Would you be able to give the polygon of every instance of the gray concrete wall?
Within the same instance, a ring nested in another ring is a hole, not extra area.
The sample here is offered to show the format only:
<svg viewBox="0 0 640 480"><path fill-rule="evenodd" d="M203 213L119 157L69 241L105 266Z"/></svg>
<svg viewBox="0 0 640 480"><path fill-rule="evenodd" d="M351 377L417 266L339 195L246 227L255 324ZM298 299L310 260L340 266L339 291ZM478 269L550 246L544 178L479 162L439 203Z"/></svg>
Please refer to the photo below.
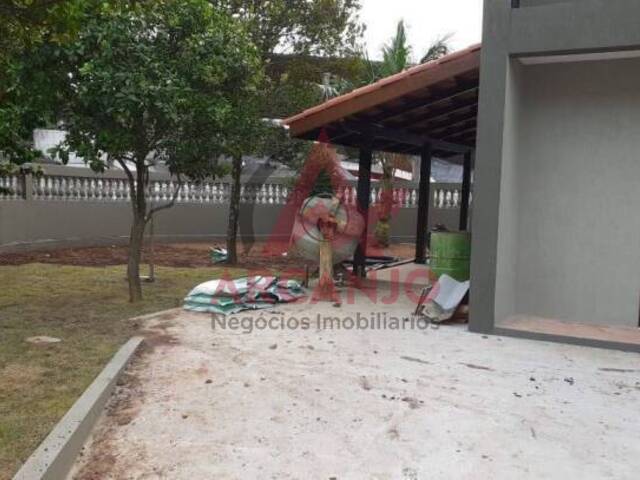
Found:
<svg viewBox="0 0 640 480"><path fill-rule="evenodd" d="M522 69L517 61L513 61L513 67L507 70L505 106L504 138L502 152L502 166L500 182L500 199L499 214L500 222L498 230L498 250L499 254L496 259L496 273L495 318L504 318L517 312L516 299L517 260L519 251L518 230L520 210L520 200L518 182L520 174L520 152L519 133L521 129L520 120L523 114L522 101Z"/></svg>
<svg viewBox="0 0 640 480"><path fill-rule="evenodd" d="M474 214L472 220L472 242L470 308L470 330L480 332L489 332L493 330L495 315L496 276L498 256L498 232L500 200L505 100L511 9L507 2L499 0L485 0L483 18L483 40L481 54L480 89L476 157L474 172L475 177L474 194Z"/></svg>
<svg viewBox="0 0 640 480"><path fill-rule="evenodd" d="M522 68L522 87L519 100L524 104L514 125L519 143L514 156L517 166L515 192L518 202L508 206L517 212L514 219L501 214L501 223L517 224L516 313L588 323L631 326L638 326L640 287L640 199L637 188L640 175L640 59L632 59L531 66ZM499 281L514 281L510 278Z"/></svg>
<svg viewBox="0 0 640 480"><path fill-rule="evenodd" d="M538 7L546 5L554 4L567 3L576 2L581 0L520 0L520 5L522 8L531 7Z"/></svg>
<svg viewBox="0 0 640 480"><path fill-rule="evenodd" d="M509 20L505 33L507 43L506 47L508 52L513 55L600 51L628 49L637 49L640 45L640 29L638 29L638 18L640 18L640 3L636 0L579 0L556 2L531 8L510 9L507 1L497 0L485 0L493 10L506 10ZM533 0L529 3L540 3Z"/></svg>
<svg viewBox="0 0 640 480"><path fill-rule="evenodd" d="M110 204L94 202L51 202L11 200L0 202L0 250L14 250L20 248L43 246L87 245L127 241L131 218L130 207L124 203ZM159 213L155 222L156 235L159 240L176 241L190 241L226 238L228 207L224 205L197 205L177 205L171 209ZM262 239L269 237L280 212L281 206L260 205L242 205L241 210L240 236L245 240ZM399 209L392 220L392 240L398 242L414 242L417 208ZM452 230L456 230L459 222L459 208L433 210L429 223L431 228L438 223L444 224ZM248 215L253 220L247 221Z"/></svg>
<svg viewBox="0 0 640 480"><path fill-rule="evenodd" d="M131 219L131 208L127 200L104 195L104 191L113 191L114 184L83 184L79 187L74 183L76 178L122 179L122 173L112 171L103 176L96 176L83 169L46 167L47 178L66 179L63 187L59 182L54 189L49 185L40 192L33 185L20 193L0 198L0 250L8 251L37 247L121 243L127 241ZM227 197L215 198L209 190L209 197L202 200L194 190L187 199L183 199L171 209L160 212L155 219L156 238L161 241L188 241L226 238L228 210ZM240 236L245 241L264 239L272 236L284 202L283 197L274 197L272 191L269 198L257 200L246 199L240 206ZM415 197L405 199L407 205L396 210L392 219L391 234L393 241L413 242L416 234L416 218ZM443 224L452 230L457 230L460 211L456 204L450 202L439 208L433 207L436 198L432 198L429 225ZM460 185L450 184L433 184L433 194L454 189L460 189ZM415 185L408 184L401 186L411 192L415 190ZM282 179L280 186L291 183L291 179ZM161 181L167 178L154 174L154 180ZM245 179L248 190L253 184L248 182L256 179ZM270 179L268 185L274 186L275 180ZM84 192L79 197L78 190ZM228 184L225 190L228 195Z"/></svg>
<svg viewBox="0 0 640 480"><path fill-rule="evenodd" d="M519 278L516 289L525 289L524 276L513 269L514 256L524 266L537 247L527 246L533 240L514 218L525 210L522 198L513 188L513 177L524 178L525 173L517 173L522 164L517 158L524 149L519 133L526 130L524 125L515 125L524 118L527 105L520 104L521 94L513 95L517 88L517 75L509 66L514 58L640 50L640 31L637 20L640 16L640 3L636 0L576 0L572 1L522 0L520 8L512 9L508 0L485 0L480 99L474 195L472 278L470 328L475 331L491 332L496 319L530 306L529 301L516 291L515 297L513 280ZM601 137L592 127L579 121L578 111L570 114L578 121L570 125L554 124L557 131L548 133L567 133L584 142L583 148L572 155L588 152L594 159ZM637 291L634 300L629 298L631 286L625 296L625 311L597 321L629 324L630 311L637 308ZM563 311L544 307L545 311L585 321L589 319L575 297ZM567 189L592 187L586 176L579 181L569 182ZM602 117L612 116L609 103L602 111ZM594 243L593 258L602 253L599 245ZM618 221L600 225L611 228L620 225ZM608 177L605 182L616 182L620 179ZM629 128L628 124L617 123L618 128ZM591 65L584 63L588 78ZM553 173L551 163L545 175ZM576 127L585 128L582 136ZM618 148L606 140L609 148ZM636 277L627 278L633 285ZM576 234L585 232L576 228ZM568 248L565 242L559 248ZM592 84L591 89L602 86ZM557 148L566 153L558 143ZM559 163L565 160L555 157ZM544 81L544 75L537 80Z"/></svg>

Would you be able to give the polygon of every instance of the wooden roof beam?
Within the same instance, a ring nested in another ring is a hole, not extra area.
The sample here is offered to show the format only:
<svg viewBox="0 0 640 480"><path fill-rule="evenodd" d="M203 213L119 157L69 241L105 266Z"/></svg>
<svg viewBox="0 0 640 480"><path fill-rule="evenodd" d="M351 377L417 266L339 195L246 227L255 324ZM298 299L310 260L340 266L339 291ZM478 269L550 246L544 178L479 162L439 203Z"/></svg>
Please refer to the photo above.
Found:
<svg viewBox="0 0 640 480"><path fill-rule="evenodd" d="M477 110L473 109L468 113L456 115L438 122L413 125L407 128L407 129L413 133L423 132L435 137L439 136L438 132L440 132L456 126L465 125L469 122L477 122Z"/></svg>
<svg viewBox="0 0 640 480"><path fill-rule="evenodd" d="M415 113L442 103L446 103L458 97L478 91L479 87L478 82L464 84L458 88L440 92L419 101L410 102L406 102L396 109L388 111L366 118L366 120L371 122L392 121L401 117L416 115Z"/></svg>
<svg viewBox="0 0 640 480"><path fill-rule="evenodd" d="M470 101L459 104L461 105L452 109L447 109L441 108L438 113L424 117L419 121L418 125L434 122L443 118L449 118L455 116L462 115L466 115L470 110L477 111L477 101ZM417 124L414 121L413 124Z"/></svg>
<svg viewBox="0 0 640 480"><path fill-rule="evenodd" d="M477 93L474 96L464 100L460 99L456 101L453 99L449 99L447 103L432 110L428 110L420 115L414 115L408 116L401 121L393 124L393 127L398 128L403 128L406 126L421 125L424 123L436 118L440 118L454 112L475 107L478 103L478 98Z"/></svg>
<svg viewBox="0 0 640 480"><path fill-rule="evenodd" d="M463 130L462 130L444 137L442 137L443 141L453 141L453 139L464 139L468 137L472 134L476 135L475 134L477 130L477 125L475 125L467 129Z"/></svg>
<svg viewBox="0 0 640 480"><path fill-rule="evenodd" d="M452 135L462 132L464 132L471 128L475 129L477 125L477 121L474 115L474 117L458 122L450 124L446 126L436 129L429 129L428 131L430 135L439 138L447 138Z"/></svg>
<svg viewBox="0 0 640 480"><path fill-rule="evenodd" d="M383 139L406 145L417 147L421 147L429 142L433 150L441 150L456 153L465 153L472 149L471 147L441 140L426 136L409 132L403 130L388 128L380 125L369 123L354 121L342 121L341 123L345 129L351 130L357 132L366 137L370 136L379 139Z"/></svg>

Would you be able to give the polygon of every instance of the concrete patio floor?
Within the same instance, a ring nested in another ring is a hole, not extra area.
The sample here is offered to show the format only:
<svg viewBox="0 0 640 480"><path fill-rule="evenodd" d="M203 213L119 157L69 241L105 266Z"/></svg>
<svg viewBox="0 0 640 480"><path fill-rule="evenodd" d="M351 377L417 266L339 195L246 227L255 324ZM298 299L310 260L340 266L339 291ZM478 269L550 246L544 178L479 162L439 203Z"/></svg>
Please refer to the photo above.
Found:
<svg viewBox="0 0 640 480"><path fill-rule="evenodd" d="M407 315L413 302L403 296L393 302L374 302L358 292L352 302L346 301L339 308L326 303L301 303L237 315L248 324L260 316L285 320L310 318L310 329L271 329L247 332L212 327L210 315L176 312L149 319L152 346L130 367L126 381L118 389L74 470L73 478L251 479L390 479L567 479L637 478L640 471L640 355L613 351L468 333L465 326L398 330L316 329L316 314L345 318L377 312L389 321Z"/></svg>

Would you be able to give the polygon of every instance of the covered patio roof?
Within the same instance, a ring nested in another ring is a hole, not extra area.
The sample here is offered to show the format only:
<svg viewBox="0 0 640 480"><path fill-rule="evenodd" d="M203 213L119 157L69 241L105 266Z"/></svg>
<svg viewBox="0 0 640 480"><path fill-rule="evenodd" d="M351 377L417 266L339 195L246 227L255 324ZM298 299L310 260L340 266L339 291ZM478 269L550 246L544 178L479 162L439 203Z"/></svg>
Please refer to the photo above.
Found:
<svg viewBox="0 0 640 480"><path fill-rule="evenodd" d="M436 157L463 164L462 198L460 213L460 230L467 230L473 159L475 149L479 91L480 45L475 45L434 61L420 65L328 101L285 120L291 136L295 138L327 141L332 144L358 148L360 152L357 197L358 208L366 221L361 241L354 256L354 272L361 276L366 276L366 247L368 240L370 190L373 150L421 156L416 235L416 263L426 263L427 255L429 206L431 202L430 182L432 159Z"/></svg>
<svg viewBox="0 0 640 480"><path fill-rule="evenodd" d="M479 85L480 45L475 45L434 61L417 66L313 107L285 120L284 124L288 126L292 137L317 141L322 130L332 144L361 148L365 141L373 150L415 155L421 154L424 144L430 144L432 155L442 158L458 156L475 148Z"/></svg>

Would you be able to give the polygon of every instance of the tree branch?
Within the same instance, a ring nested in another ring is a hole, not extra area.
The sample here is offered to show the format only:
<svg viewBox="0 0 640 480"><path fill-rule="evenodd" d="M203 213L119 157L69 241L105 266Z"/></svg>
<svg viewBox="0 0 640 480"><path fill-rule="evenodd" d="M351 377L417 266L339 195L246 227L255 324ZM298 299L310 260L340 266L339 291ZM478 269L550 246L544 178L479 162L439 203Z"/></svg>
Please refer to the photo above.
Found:
<svg viewBox="0 0 640 480"><path fill-rule="evenodd" d="M129 182L130 190L134 203L136 202L137 198L137 193L135 189L135 180L131 171L127 165L126 166L126 161L119 157L115 159L124 171L127 177Z"/></svg>
<svg viewBox="0 0 640 480"><path fill-rule="evenodd" d="M154 207L150 209L144 222L150 221L153 215L158 212L164 210L171 208L175 205L178 196L182 188L183 184L182 180L180 175L177 175L178 185L173 194L171 199L168 203Z"/></svg>
<svg viewBox="0 0 640 480"><path fill-rule="evenodd" d="M138 154L137 157L138 161L136 163L137 195L134 210L134 216L139 215L142 221L144 221L147 214L146 199L146 195L148 183L148 170L144 162L146 155Z"/></svg>

